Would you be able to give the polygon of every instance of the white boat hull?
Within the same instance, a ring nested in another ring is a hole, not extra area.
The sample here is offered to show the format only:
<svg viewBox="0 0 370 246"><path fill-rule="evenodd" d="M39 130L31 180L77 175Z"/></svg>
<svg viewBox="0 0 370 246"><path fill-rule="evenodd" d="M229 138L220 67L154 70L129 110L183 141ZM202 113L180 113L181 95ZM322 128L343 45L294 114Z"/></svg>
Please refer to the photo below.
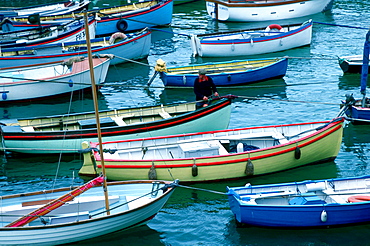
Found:
<svg viewBox="0 0 370 246"><path fill-rule="evenodd" d="M243 56L249 56L269 53L282 51L311 44L312 36L312 23L303 27L296 31L294 30L288 31L283 34L281 33L275 33L271 35L262 36L267 32L263 31L259 31L260 36L256 37L249 35L246 38L242 37L246 34L242 32L236 34L232 34L228 37L225 35L221 35L219 40L215 37L211 37L192 36L191 41L191 46L193 50L193 55L198 55L202 57L220 57Z"/></svg>
<svg viewBox="0 0 370 246"><path fill-rule="evenodd" d="M230 3L222 1L206 1L206 6L208 14L213 18L222 21L246 22L269 21L296 18L319 13L331 8L332 0L309 0L307 1L295 1L291 3L276 5L278 4L262 5L268 1L263 1L258 7L257 4L253 4L254 2L250 4Z"/></svg>
<svg viewBox="0 0 370 246"><path fill-rule="evenodd" d="M30 224L23 227L3 227L8 224L3 222L0 231L0 245L54 245L70 243L97 237L121 230L127 229L148 223L151 218L153 218L164 205L172 193L173 189L169 189L166 193L159 191L157 195L153 196L150 195L153 185L151 182L140 183L136 182L136 185L134 184L108 186L109 196L115 196L117 201L110 206L110 208L127 201L129 195L133 198L143 195L148 195L124 206L111 210L111 215L107 215L104 211L104 206L94 211L88 211L90 215L96 215L91 218L83 219L79 221L47 225L40 224L35 226ZM88 196L103 197L103 192L102 187L93 187L78 197L90 197ZM41 194L36 196L39 200L44 199L54 199L66 193L65 190L63 193L59 192L48 194ZM19 204L31 198L9 198L15 200L14 205ZM70 213L82 214L81 208L77 206L76 210L70 209ZM1 207L5 209L7 205L5 199ZM49 215L42 216L47 220ZM30 199L38 200L35 197ZM68 206L68 204L61 207Z"/></svg>
<svg viewBox="0 0 370 246"><path fill-rule="evenodd" d="M2 95L0 102L24 101L50 97L64 94L84 89L91 88L90 77L90 70L87 70L76 73L69 72L64 76L60 76L59 72L62 72L62 67L60 71L54 69L56 67L50 67L47 71L42 67L39 69L31 67L32 70L21 73L15 72L8 72L6 69L4 72L0 72L0 87L1 85L0 94ZM105 61L95 66L94 67L94 72L96 83L104 83L110 63L109 58ZM52 76L45 77L39 80L40 73L53 72ZM23 81L18 80L14 78L23 78ZM32 74L37 75L34 79ZM8 77L10 78L3 78Z"/></svg>

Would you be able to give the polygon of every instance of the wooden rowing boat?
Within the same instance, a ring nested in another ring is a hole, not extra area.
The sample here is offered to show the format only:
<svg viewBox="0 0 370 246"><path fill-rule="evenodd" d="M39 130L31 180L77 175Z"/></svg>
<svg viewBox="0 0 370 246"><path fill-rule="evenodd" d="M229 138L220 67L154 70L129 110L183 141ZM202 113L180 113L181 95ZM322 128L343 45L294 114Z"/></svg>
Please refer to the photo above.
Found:
<svg viewBox="0 0 370 246"><path fill-rule="evenodd" d="M75 57L69 59L57 62L52 62L34 65L25 65L13 67L1 68L0 71L0 92L1 96L0 100L0 104L9 103L13 103L17 101L29 101L37 99L44 99L62 95L76 91L83 90L91 87L91 84L85 81L89 81L90 71L88 64L88 60L83 57ZM111 56L107 55L107 56L98 57L93 59L94 74L99 83L104 83L108 70L110 64Z"/></svg>
<svg viewBox="0 0 370 246"><path fill-rule="evenodd" d="M176 183L163 181L133 181L106 183L109 190L108 200L111 207L108 216L104 203L104 190L101 184L102 177L94 183L90 182L80 187L72 187L3 196L0 206L0 245L55 245L71 243L97 237L111 233L147 224L162 208L173 193ZM69 197L74 199L70 201L65 200ZM81 194L76 194L81 190L85 191ZM76 188L72 193L70 188ZM49 209L49 213L42 212Z"/></svg>
<svg viewBox="0 0 370 246"><path fill-rule="evenodd" d="M312 28L313 22L310 20L303 23L291 25L284 25L272 24L264 28L239 30L237 31L210 33L191 36L191 45L194 56L209 57L223 57L256 55L282 51L307 45L310 45L312 37Z"/></svg>
<svg viewBox="0 0 370 246"><path fill-rule="evenodd" d="M253 186L250 183L242 187L237 187L227 188L230 207L235 217L236 222L239 227L245 224L257 226L285 228L321 227L349 225L352 224L370 222L370 215L368 212L370 208L370 176L363 176L359 177L339 178L334 179L318 180L276 184L259 185Z"/></svg>
<svg viewBox="0 0 370 246"><path fill-rule="evenodd" d="M193 87L194 81L198 76L199 69L205 69L207 72L207 76L211 77L216 86L230 86L241 85L258 82L285 76L288 65L288 59L284 58L267 58L263 59L236 60L224 62L216 62L183 66L165 68L159 72L160 78L165 86Z"/></svg>
<svg viewBox="0 0 370 246"><path fill-rule="evenodd" d="M4 48L0 50L0 67L16 66L20 64L27 65L58 61L71 58L77 56L87 56L87 49L86 40L79 40L79 41L50 44L27 47L20 47L4 49ZM144 29L140 31L130 34L117 33L109 37L98 38L90 40L93 54L111 54L114 56L109 65L114 65L125 62L128 60L133 60L145 58L149 55L151 40L151 31Z"/></svg>
<svg viewBox="0 0 370 246"><path fill-rule="evenodd" d="M88 11L88 14L97 16L98 22L96 32L96 36L103 36L110 35L116 32L127 32L136 30L140 30L146 27L160 26L170 24L172 20L173 6L173 0L154 0L152 1L141 1L133 3L111 7L97 8ZM61 15L41 16L40 21L46 25L49 25L54 22L58 23L70 21L76 17L76 14L69 14L67 15ZM14 30L33 27L28 22L27 18L12 18Z"/></svg>
<svg viewBox="0 0 370 246"><path fill-rule="evenodd" d="M351 56L343 56L338 58L338 61L341 68L344 73L357 73L361 74L363 62L363 55L355 55ZM369 72L370 70L370 65L368 71Z"/></svg>
<svg viewBox="0 0 370 246"><path fill-rule="evenodd" d="M208 14L213 18L222 21L248 22L265 21L270 21L295 18L311 15L330 10L332 7L334 0L246 0L242 1L238 0L206 0L206 6Z"/></svg>
<svg viewBox="0 0 370 246"><path fill-rule="evenodd" d="M100 111L99 116L101 120L102 131L102 135L106 141L137 138L195 132L209 130L218 130L227 128L229 123L231 111L231 103L234 96L226 96L225 98L215 99L209 106L196 110L196 102L161 105L132 108L126 108ZM97 141L96 124L95 116L94 112L79 113L18 119L4 119L0 120L0 127L2 139L0 146L0 150L33 154L60 153L78 153L81 149L81 143L84 141Z"/></svg>
<svg viewBox="0 0 370 246"><path fill-rule="evenodd" d="M0 33L0 44L2 48L25 47L29 47L39 45L51 44L84 40L85 36L84 23L80 20L71 20L61 24L49 25L45 27L39 27L31 29L18 30L9 32ZM91 38L95 38L95 33L97 23L95 19L91 18L88 24L91 34Z"/></svg>
<svg viewBox="0 0 370 246"><path fill-rule="evenodd" d="M178 179L182 182L198 182L242 178L282 171L308 164L326 161L336 158L342 142L342 135L344 118L338 118L331 121L300 123L284 125L252 127L237 129L232 129L148 138L106 142L102 143L106 174L109 180L123 180L146 179L154 174L157 179ZM98 144L85 142L84 147L89 151L84 156L84 163L79 172L80 175L95 175L101 172L101 156L97 150Z"/></svg>

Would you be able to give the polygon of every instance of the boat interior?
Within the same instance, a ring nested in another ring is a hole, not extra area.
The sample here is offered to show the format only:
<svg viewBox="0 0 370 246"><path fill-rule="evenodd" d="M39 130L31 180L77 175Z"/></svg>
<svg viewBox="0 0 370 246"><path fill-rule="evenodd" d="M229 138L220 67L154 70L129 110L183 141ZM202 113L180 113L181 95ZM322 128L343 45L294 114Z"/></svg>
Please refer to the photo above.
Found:
<svg viewBox="0 0 370 246"><path fill-rule="evenodd" d="M287 143L312 133L315 131L314 124L307 125L286 127L276 127L264 129L263 128L204 134L173 137L167 138L158 138L141 141L128 141L104 144L103 148L110 151L104 152L104 159L117 160L131 160L176 159L202 157L225 155L261 149Z"/></svg>
<svg viewBox="0 0 370 246"><path fill-rule="evenodd" d="M164 105L142 108L129 108L106 111L99 112L100 122L102 128L106 127L123 126L155 121L166 119L195 110L195 103L187 103L185 104L172 105L162 106ZM83 114L78 114L64 115L40 118L1 120L2 125L1 128L3 132L11 131L13 132L58 131L67 131L85 129L96 128L96 120L94 112Z"/></svg>
<svg viewBox="0 0 370 246"><path fill-rule="evenodd" d="M58 224L76 222L93 218L103 217L106 215L105 198L101 187L95 187L99 192L93 192L102 194L98 195L86 195L89 191L78 196L72 200L57 208L52 209L49 213L39 217L23 227L36 226L54 225ZM48 195L43 194L33 197L21 199L15 199L15 201L6 201L5 199L0 207L0 226L3 227L14 221L27 215L33 216L30 214L41 208L58 197L58 196L52 194ZM113 194L109 194L108 198L111 214L116 214L137 208L155 200L160 193L153 193L153 197L149 192L156 189L162 185L154 183L152 184L148 184L148 190L145 190L145 193L133 194L139 190L134 191L123 191L118 193L113 190ZM50 199L42 199L47 196Z"/></svg>
<svg viewBox="0 0 370 246"><path fill-rule="evenodd" d="M217 63L207 64L195 66L190 66L174 68L167 68L167 75L186 74L198 74L200 69L206 69L208 75L229 72L239 72L266 66L275 63L280 59L276 58L274 59L259 60L253 61L254 60L239 61L235 61L227 64L225 63Z"/></svg>
<svg viewBox="0 0 370 246"><path fill-rule="evenodd" d="M40 79L40 75L43 78L50 78L70 73L71 71L70 67L66 65L62 64L52 64L48 66L33 67L35 66L23 69L11 69L3 71L0 70L0 84L3 84L17 82L24 82L28 80L31 82L36 79Z"/></svg>

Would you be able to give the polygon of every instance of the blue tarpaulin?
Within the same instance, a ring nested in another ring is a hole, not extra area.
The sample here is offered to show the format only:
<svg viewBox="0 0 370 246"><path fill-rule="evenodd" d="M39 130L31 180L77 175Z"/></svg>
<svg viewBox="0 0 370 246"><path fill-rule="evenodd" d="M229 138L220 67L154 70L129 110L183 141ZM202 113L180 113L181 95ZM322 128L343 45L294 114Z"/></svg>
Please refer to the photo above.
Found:
<svg viewBox="0 0 370 246"><path fill-rule="evenodd" d="M363 56L363 60L361 78L361 92L364 96L366 93L367 80L368 74L369 60L370 42L370 29L366 35L366 38L364 46Z"/></svg>

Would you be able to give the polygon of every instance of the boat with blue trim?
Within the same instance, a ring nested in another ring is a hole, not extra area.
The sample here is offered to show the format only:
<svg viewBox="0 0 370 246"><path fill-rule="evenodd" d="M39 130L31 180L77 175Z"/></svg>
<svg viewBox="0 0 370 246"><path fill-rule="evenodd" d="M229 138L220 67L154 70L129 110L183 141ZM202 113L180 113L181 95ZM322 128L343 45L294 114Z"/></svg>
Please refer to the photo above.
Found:
<svg viewBox="0 0 370 246"><path fill-rule="evenodd" d="M272 24L263 29L248 29L226 32L210 33L191 36L191 43L192 51L194 56L209 57L220 57L243 56L248 56L282 51L303 46L310 45L312 37L312 29L313 23L311 19L305 22L298 24L286 25Z"/></svg>
<svg viewBox="0 0 370 246"><path fill-rule="evenodd" d="M227 191L230 207L235 217L236 224L239 226L248 225L267 227L290 228L319 227L340 226L361 223L366 223L370 222L370 213L368 212L370 208L370 176L362 176L358 177L337 178L321 180L314 180L275 184L257 185L246 184L244 187L227 187Z"/></svg>

